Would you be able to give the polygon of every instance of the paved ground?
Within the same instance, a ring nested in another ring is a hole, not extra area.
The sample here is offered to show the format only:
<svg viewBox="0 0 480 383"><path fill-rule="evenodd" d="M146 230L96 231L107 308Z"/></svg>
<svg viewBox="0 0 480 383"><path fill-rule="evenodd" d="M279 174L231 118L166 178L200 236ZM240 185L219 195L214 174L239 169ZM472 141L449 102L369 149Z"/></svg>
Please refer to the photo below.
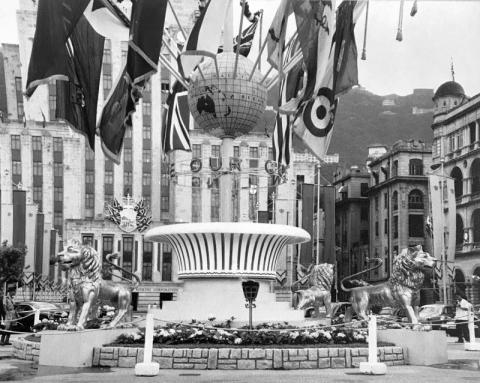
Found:
<svg viewBox="0 0 480 383"><path fill-rule="evenodd" d="M480 352L468 352L463 350L463 344L456 344L454 339L449 338L448 350L449 358L449 363L444 365L427 367L409 366L389 367L385 376L366 376L359 373L357 369L318 370L270 371L218 371L162 370L157 377L149 378L134 377L133 369L77 369L67 368L37 367L28 362L11 359L11 346L0 346L0 381L47 382L112 382L116 383L131 382L174 382L178 383L223 382L248 383L252 382L275 383L340 382L393 382L397 383L410 382L420 383L427 382L441 383L462 382L480 382Z"/></svg>

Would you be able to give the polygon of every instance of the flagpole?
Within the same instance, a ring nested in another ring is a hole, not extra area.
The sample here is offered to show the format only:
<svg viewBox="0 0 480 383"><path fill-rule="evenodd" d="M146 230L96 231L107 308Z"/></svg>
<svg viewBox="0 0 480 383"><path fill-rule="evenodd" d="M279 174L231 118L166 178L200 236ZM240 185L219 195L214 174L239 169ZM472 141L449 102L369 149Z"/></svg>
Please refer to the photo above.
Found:
<svg viewBox="0 0 480 383"><path fill-rule="evenodd" d="M167 0L171 10L173 14L178 26L179 26L180 31L181 31L184 38L186 41L188 38L188 37L185 31L180 23L177 15L174 9L172 4L171 4L170 0Z"/></svg>
<svg viewBox="0 0 480 383"><path fill-rule="evenodd" d="M159 60L161 64L165 66L174 77L186 88L188 88L188 85L182 77L171 65L166 59L166 58L162 56L162 54L159 55Z"/></svg>
<svg viewBox="0 0 480 383"><path fill-rule="evenodd" d="M256 60L253 65L252 70L249 77L249 80L250 82L255 72L255 69L256 67L259 63L263 52L267 44L268 36L269 35L267 35L259 52Z"/></svg>
<svg viewBox="0 0 480 383"><path fill-rule="evenodd" d="M262 38L263 19L263 10L261 10L259 24L260 28L259 35L259 46L261 46ZM261 73L261 59L258 63L258 68ZM261 52L260 55L261 57Z"/></svg>
<svg viewBox="0 0 480 383"><path fill-rule="evenodd" d="M233 76L234 80L236 78L238 62L241 45L242 35L243 22L246 3L246 0L242 0L242 11L240 17L240 21L239 30L237 38L238 38L237 45L237 49L236 53L234 69Z"/></svg>

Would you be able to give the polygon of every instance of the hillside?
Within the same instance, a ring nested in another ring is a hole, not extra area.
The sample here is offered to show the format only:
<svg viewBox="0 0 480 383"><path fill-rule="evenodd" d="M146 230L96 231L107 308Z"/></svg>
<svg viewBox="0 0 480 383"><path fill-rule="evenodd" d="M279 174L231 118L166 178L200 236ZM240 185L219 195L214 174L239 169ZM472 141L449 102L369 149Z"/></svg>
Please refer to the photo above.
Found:
<svg viewBox="0 0 480 383"><path fill-rule="evenodd" d="M340 153L340 166L361 165L366 161L368 146L372 144L382 144L390 146L399 139L417 139L427 142L432 142L433 137L431 129L431 125L433 116L431 111L421 114L412 114L413 107L428 109L433 107L433 91L426 89L415 90L413 94L405 96L390 95L384 96L379 96L360 88L355 88L341 98L339 102L334 130L329 150L329 154ZM259 127L267 124L269 132L273 132L274 112L265 112L261 122L256 130L265 130ZM298 139L293 139L296 150L302 151L306 149ZM269 104L274 104L274 97L269 97Z"/></svg>

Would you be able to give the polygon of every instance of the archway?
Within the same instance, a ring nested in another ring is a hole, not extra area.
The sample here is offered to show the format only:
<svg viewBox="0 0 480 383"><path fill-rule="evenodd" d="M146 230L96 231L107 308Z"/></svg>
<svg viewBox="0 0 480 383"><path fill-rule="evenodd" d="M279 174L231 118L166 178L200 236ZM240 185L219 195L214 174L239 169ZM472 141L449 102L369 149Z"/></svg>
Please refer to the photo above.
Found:
<svg viewBox="0 0 480 383"><path fill-rule="evenodd" d="M455 292L465 296L465 276L462 270L456 267L455 272L454 282L455 284Z"/></svg>
<svg viewBox="0 0 480 383"><path fill-rule="evenodd" d="M451 172L451 176L454 180L455 197L458 198L462 196L463 194L463 176L462 172L459 167L454 167Z"/></svg>
<svg viewBox="0 0 480 383"><path fill-rule="evenodd" d="M471 223L472 221L473 237L473 242L476 244L480 244L480 209L476 209L472 214L472 218Z"/></svg>

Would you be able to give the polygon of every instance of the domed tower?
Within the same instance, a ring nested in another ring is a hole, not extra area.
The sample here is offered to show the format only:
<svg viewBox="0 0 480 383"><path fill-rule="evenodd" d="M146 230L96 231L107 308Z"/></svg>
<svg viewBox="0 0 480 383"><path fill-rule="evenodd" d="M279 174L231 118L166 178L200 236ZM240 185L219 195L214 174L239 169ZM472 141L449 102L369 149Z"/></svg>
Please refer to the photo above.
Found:
<svg viewBox="0 0 480 383"><path fill-rule="evenodd" d="M434 105L434 114L448 111L462 104L466 100L468 99L466 95L462 86L458 83L454 81L449 81L442 84L436 91L433 97Z"/></svg>

